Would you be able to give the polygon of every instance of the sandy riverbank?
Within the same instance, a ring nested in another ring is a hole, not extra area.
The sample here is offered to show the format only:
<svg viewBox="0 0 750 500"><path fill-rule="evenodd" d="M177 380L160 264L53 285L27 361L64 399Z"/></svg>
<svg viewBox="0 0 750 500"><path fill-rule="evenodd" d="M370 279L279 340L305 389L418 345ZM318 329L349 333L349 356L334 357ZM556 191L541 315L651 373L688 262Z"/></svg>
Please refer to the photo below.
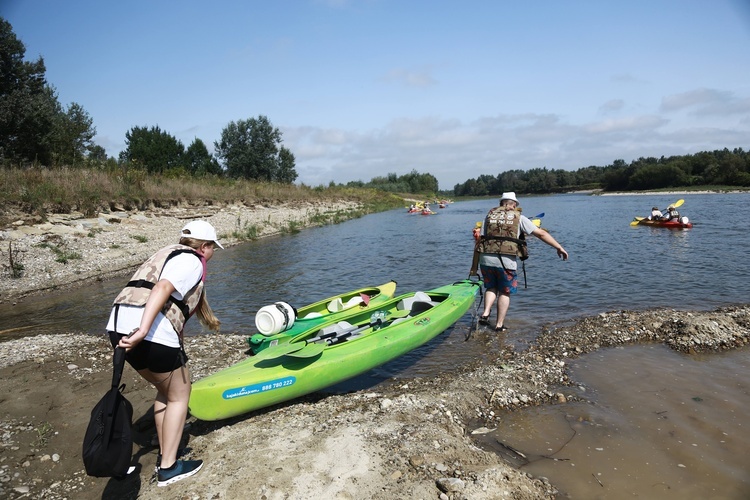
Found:
<svg viewBox="0 0 750 500"><path fill-rule="evenodd" d="M326 203L299 203L270 206L257 205L205 206L178 206L147 211L132 211L118 210L102 213L87 219L82 213L48 214L45 222L35 222L21 218L0 230L0 301L7 301L53 288L62 288L105 277L127 274L160 248L177 241L181 229L189 220L204 219L212 223L225 247L253 238L258 238L350 218L362 209L357 203L343 201ZM11 277L11 261L23 267L20 277Z"/></svg>
<svg viewBox="0 0 750 500"><path fill-rule="evenodd" d="M457 375L410 381L380 388L375 392L322 397L313 396L231 420L212 423L189 420L185 437L192 456L206 460L206 467L194 477L163 489L151 482L156 451L150 414L153 390L128 367L125 374L126 395L134 406L137 432L134 460L140 467L138 473L122 481L86 477L80 457L81 441L91 408L108 387L111 370L111 349L103 338L62 332L58 335L31 337L0 343L0 498L162 498L173 499L296 498L411 499L417 498L530 499L555 497L555 487L506 465L497 454L480 449L471 437L501 423L503 413L523 406L541 404L564 404L571 399L566 360L601 347L659 341L684 352L730 349L750 341L750 305L692 314L670 310L609 312L562 327L545 329L531 348L518 353L509 348L497 353L496 363ZM50 249L36 246L33 238L25 243L25 262L33 262L45 271L34 271L27 281L0 289L5 300L12 301L44 286L63 286L81 275L90 280L105 272L125 272L162 245L170 242L187 217L197 215L188 211L177 214L144 214L147 224L131 214L111 229L59 238L66 248L87 253L87 247L123 251L122 261L108 257L90 268L58 269L54 259L32 255ZM187 347L193 379L203 376L244 358L244 336L208 335L190 338ZM340 209L335 207L282 207L279 212L254 210L257 224L280 230L292 215ZM234 222L251 214L226 208L202 215L217 226L221 235L232 231ZM490 331L476 331L471 341L490 343Z"/></svg>

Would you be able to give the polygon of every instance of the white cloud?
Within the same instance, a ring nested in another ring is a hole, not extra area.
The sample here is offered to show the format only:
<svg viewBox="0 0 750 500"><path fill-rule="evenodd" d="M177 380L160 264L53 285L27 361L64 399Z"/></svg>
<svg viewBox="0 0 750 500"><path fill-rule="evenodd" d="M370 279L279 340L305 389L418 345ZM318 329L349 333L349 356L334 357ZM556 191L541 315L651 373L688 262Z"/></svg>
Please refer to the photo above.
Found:
<svg viewBox="0 0 750 500"><path fill-rule="evenodd" d="M750 98L739 98L732 92L706 88L701 88L667 96L662 99L661 110L665 112L677 112L686 110L695 115L706 116L719 115L745 114L750 113Z"/></svg>
<svg viewBox="0 0 750 500"><path fill-rule="evenodd" d="M602 114L606 114L622 110L624 107L624 101L621 99L613 99L606 102L599 107L599 112Z"/></svg>
<svg viewBox="0 0 750 500"><path fill-rule="evenodd" d="M398 68L390 71L381 79L387 82L398 83L402 84L408 87L416 87L420 88L434 85L438 82L436 80L432 75L432 69L428 67L424 68L418 69L410 69Z"/></svg>

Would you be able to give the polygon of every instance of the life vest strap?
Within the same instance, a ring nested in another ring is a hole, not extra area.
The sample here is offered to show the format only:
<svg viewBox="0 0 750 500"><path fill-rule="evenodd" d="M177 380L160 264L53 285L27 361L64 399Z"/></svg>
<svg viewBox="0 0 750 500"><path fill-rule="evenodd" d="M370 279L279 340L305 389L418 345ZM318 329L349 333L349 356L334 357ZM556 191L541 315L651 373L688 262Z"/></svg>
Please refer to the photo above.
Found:
<svg viewBox="0 0 750 500"><path fill-rule="evenodd" d="M188 305L182 300L177 299L170 295L167 302L170 302L180 309L180 310L186 319L190 316L190 311ZM142 288L146 288L150 290L154 288L155 284L151 282L146 280L141 279L127 282L127 287Z"/></svg>

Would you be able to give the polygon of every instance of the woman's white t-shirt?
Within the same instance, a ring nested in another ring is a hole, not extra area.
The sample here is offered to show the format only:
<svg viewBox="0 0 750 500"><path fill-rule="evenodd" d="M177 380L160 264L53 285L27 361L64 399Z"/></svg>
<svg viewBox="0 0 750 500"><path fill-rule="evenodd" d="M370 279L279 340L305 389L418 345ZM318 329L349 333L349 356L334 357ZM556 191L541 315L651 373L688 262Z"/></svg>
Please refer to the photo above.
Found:
<svg viewBox="0 0 750 500"><path fill-rule="evenodd" d="M203 274L203 264L197 256L189 253L182 253L168 260L161 274L160 280L166 279L174 286L175 290L171 295L176 299L180 300L199 282ZM126 334L139 327L144 307L138 306L120 305L117 315L117 325L115 325L115 308L113 307L106 327L107 331L115 331L122 334ZM170 347L180 347L179 337L173 326L160 311L156 317L145 339L160 344Z"/></svg>

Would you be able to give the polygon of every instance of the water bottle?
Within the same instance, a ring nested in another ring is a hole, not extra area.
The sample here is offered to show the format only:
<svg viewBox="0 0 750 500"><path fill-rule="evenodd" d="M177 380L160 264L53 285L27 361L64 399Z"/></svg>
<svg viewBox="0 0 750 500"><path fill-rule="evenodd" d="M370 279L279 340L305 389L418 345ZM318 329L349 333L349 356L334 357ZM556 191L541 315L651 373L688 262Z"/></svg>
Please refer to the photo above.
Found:
<svg viewBox="0 0 750 500"><path fill-rule="evenodd" d="M380 310L373 312L370 319L370 323L373 327L373 331L379 329L382 325L385 319L386 314L385 311Z"/></svg>

